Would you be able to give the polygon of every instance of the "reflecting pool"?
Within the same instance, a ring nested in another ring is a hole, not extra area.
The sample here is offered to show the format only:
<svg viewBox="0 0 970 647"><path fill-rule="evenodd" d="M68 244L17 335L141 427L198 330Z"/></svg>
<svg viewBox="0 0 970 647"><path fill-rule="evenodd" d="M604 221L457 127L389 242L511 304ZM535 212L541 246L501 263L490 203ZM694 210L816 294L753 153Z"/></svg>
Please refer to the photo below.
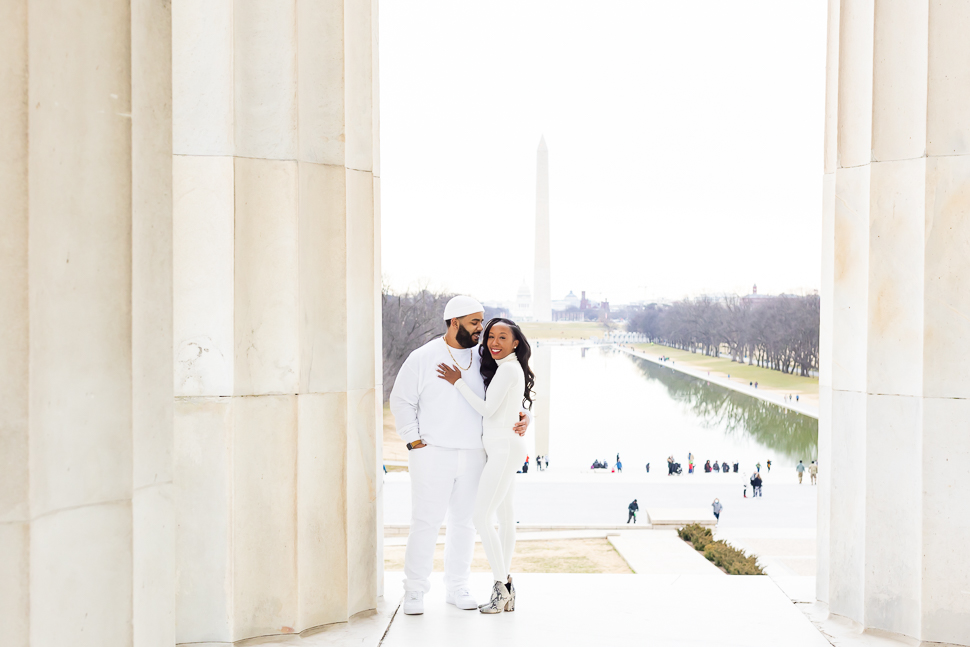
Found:
<svg viewBox="0 0 970 647"><path fill-rule="evenodd" d="M557 470L587 470L596 458L614 463L619 452L625 471L643 471L649 461L652 472L666 472L666 456L673 454L686 474L688 452L693 453L698 472L707 460L740 464L741 473L751 473L756 463L771 460L773 468L791 468L801 459L807 465L817 456L817 420L773 404L697 379L609 347L551 346L548 375L537 375L537 380L549 379L549 445L550 467Z"/></svg>

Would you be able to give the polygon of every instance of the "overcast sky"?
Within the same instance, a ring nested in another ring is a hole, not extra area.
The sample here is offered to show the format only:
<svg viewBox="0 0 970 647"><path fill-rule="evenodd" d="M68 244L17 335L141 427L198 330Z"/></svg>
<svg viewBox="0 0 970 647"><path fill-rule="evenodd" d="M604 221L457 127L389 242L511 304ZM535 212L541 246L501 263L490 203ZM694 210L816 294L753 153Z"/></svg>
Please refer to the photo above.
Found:
<svg viewBox="0 0 970 647"><path fill-rule="evenodd" d="M826 2L819 0L722 0L499 2L404 0L380 5L381 143L383 275L395 290L424 285L472 294L484 300L513 300L523 279L532 286L536 147L543 134L549 147L552 298L582 291L615 302L719 292L748 293L756 281L760 292L809 292L819 286Z"/></svg>

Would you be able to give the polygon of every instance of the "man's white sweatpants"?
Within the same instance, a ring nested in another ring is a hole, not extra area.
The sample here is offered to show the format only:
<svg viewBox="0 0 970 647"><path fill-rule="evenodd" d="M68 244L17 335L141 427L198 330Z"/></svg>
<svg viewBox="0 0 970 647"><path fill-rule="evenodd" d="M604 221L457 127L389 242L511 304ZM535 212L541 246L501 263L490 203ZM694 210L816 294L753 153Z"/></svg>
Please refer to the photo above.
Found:
<svg viewBox="0 0 970 647"><path fill-rule="evenodd" d="M409 474L411 485L411 522L405 557L405 591L429 591L438 532L447 513L447 524L444 559L446 590L451 591L467 586L474 549L475 532L473 517L480 478L486 461L485 449L451 449L430 446L409 451Z"/></svg>

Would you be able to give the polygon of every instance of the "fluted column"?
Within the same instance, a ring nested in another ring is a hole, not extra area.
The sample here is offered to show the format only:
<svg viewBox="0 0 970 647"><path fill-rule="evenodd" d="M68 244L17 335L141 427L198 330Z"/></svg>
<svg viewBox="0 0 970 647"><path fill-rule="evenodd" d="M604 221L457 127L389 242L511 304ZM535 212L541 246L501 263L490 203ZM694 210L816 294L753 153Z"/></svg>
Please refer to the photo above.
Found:
<svg viewBox="0 0 970 647"><path fill-rule="evenodd" d="M820 493L818 598L833 612L865 627L936 643L970 645L970 560L962 548L970 538L964 518L968 508L961 495L970 487L969 373L970 305L970 52L970 5L954 1L918 2L843 0L838 7L830 4L830 27L838 10L838 153L831 257L823 257L823 297L820 443L823 483ZM832 292L831 346L827 348L825 304ZM832 377L832 407L825 406L826 375ZM831 466L827 476L824 459L829 453ZM823 230L823 255L829 233ZM829 85L836 72L829 66Z"/></svg>
<svg viewBox="0 0 970 647"><path fill-rule="evenodd" d="M831 357L833 316L836 169L838 165L838 71L839 49L839 16L840 0L828 0L827 46L826 51L826 82L824 124L823 191L821 245L820 333L819 348L820 357L824 360ZM819 368L819 394L818 461L820 468L818 475L817 534L817 563L816 594L819 601L828 602L829 589L830 531L831 446L832 370L831 361L821 361Z"/></svg>
<svg viewBox="0 0 970 647"><path fill-rule="evenodd" d="M833 245L832 352L837 361L831 363L832 394L831 415L829 586L829 608L833 612L861 622L863 617L865 498L865 470L858 469L860 459L865 455L866 366L870 184L870 159L872 120L873 0L847 0L841 3L838 72L838 168L836 172Z"/></svg>
<svg viewBox="0 0 970 647"><path fill-rule="evenodd" d="M912 636L919 636L921 528L921 506L918 480L921 474L921 412L922 356L925 151L927 60L927 3L877 0L875 7L869 253L866 389L867 396L866 433L865 599L864 624L869 627Z"/></svg>
<svg viewBox="0 0 970 647"><path fill-rule="evenodd" d="M27 0L0 3L0 125L0 213L0 310L0 625L3 629L3 641L13 647L27 647L29 643L29 550L30 538L28 396L29 365L27 155L28 149Z"/></svg>
<svg viewBox="0 0 970 647"><path fill-rule="evenodd" d="M967 503L961 495L970 490L970 377L970 364L970 261L970 38L970 3L933 0L929 5L928 80L926 138L926 190L923 333L922 541L922 637L928 641L970 645L970 558L964 548L970 543L970 528L966 521Z"/></svg>
<svg viewBox="0 0 970 647"><path fill-rule="evenodd" d="M374 608L381 589L378 490L379 235L375 173L376 128L376 4L250 0L197 3L180 0L173 7L174 76L176 477L179 523L178 643L229 643L256 636L297 632Z"/></svg>

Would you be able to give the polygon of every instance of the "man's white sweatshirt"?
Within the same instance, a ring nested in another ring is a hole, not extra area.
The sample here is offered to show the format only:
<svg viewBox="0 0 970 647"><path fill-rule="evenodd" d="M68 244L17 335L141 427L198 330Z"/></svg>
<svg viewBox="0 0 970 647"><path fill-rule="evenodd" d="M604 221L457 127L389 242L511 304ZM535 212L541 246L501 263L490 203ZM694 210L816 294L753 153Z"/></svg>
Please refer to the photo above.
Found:
<svg viewBox="0 0 970 647"><path fill-rule="evenodd" d="M466 401L457 388L438 376L437 368L438 364L457 365L462 372L462 379L477 396L484 399L485 389L480 369L479 346L469 349L455 349L447 345L443 338L436 338L412 352L406 360L397 376L390 397L390 407L395 419L398 434L407 444L422 439L427 445L456 449L482 449L482 416Z"/></svg>

